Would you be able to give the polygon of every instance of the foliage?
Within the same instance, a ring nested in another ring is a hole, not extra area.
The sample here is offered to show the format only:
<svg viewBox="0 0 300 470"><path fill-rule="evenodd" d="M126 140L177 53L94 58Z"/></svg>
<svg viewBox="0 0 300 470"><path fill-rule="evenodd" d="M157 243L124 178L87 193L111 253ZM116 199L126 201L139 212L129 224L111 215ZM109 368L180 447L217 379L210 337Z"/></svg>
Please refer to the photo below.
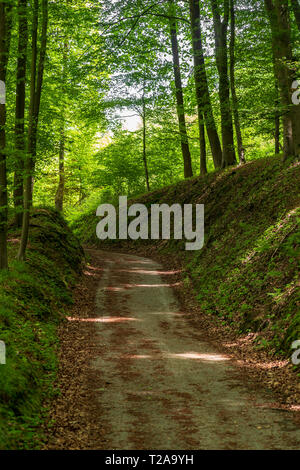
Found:
<svg viewBox="0 0 300 470"><path fill-rule="evenodd" d="M7 350L6 365L1 365L0 384L0 449L38 448L40 444L41 435L36 432L47 411L44 407L45 400L56 393L54 382L57 365L56 353L58 346L56 332L57 324L63 317L64 309L72 300L71 289L81 269L83 253L79 243L60 215L51 209L43 208L34 210L31 220L30 243L28 251L28 259L25 264L12 259L10 269L1 273L0 310L0 338L5 342ZM14 241L18 233L12 232L10 236L12 241L11 256L15 254Z"/></svg>

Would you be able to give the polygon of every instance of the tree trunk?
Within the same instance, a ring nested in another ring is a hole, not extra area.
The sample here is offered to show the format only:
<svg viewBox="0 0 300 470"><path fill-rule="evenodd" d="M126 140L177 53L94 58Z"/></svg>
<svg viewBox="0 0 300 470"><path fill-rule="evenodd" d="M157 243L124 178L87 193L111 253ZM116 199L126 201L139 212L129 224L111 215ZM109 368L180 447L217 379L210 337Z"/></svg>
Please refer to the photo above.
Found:
<svg viewBox="0 0 300 470"><path fill-rule="evenodd" d="M7 244L7 219L8 215L7 182L6 157L6 135L5 131L6 119L6 98L5 94L7 66L10 42L11 28L11 7L7 5L5 1L0 1L0 79L4 93L0 103L0 269L8 269Z"/></svg>
<svg viewBox="0 0 300 470"><path fill-rule="evenodd" d="M275 63L274 62L275 77L278 84L280 97L281 111L283 126L283 141L284 161L290 156L298 158L300 154L300 106L292 104L292 84L296 77L295 71L292 67L294 61L291 42L289 10L288 0L281 1L279 0L264 0L270 23L272 36L272 46Z"/></svg>
<svg viewBox="0 0 300 470"><path fill-rule="evenodd" d="M62 121L60 133L59 156L59 181L55 198L55 206L58 211L63 212L64 195L65 181L65 113L65 109L66 105L63 101ZM66 91L65 83L66 79L66 72L68 53L68 43L66 37L65 38L63 49L63 57L62 80L62 89L63 97L65 97Z"/></svg>
<svg viewBox="0 0 300 470"><path fill-rule="evenodd" d="M276 107L274 123L275 131L274 135L275 147L275 154L279 154L280 150L280 114L278 110L279 102L279 100L278 87L276 82L276 87L275 91L276 95L275 103Z"/></svg>
<svg viewBox="0 0 300 470"><path fill-rule="evenodd" d="M14 193L15 221L17 226L21 228L22 222L23 194L23 175L24 167L25 145L24 125L25 109L26 68L28 34L27 17L27 0L18 0L18 16L19 20L18 39L17 81L16 88L16 101L15 124L15 136L16 158L14 178Z"/></svg>
<svg viewBox="0 0 300 470"><path fill-rule="evenodd" d="M33 176L35 164L37 131L43 78L45 56L46 52L47 38L48 14L48 0L42 0L42 26L41 41L38 68L37 71L37 46L38 24L38 16L39 4L38 0L34 0L33 11L32 36L31 82L30 91L29 123L28 134L28 146L25 164L24 205L21 241L18 256L18 260L24 260L28 239L30 210L32 203L32 190Z"/></svg>
<svg viewBox="0 0 300 470"><path fill-rule="evenodd" d="M198 116L199 126L199 131L200 151L200 174L203 175L207 174L206 150L205 129L204 120L203 115L199 115L201 116Z"/></svg>
<svg viewBox="0 0 300 470"><path fill-rule="evenodd" d="M207 133L211 149L215 168L220 168L222 161L222 151L219 138L216 127L210 97L206 72L202 43L200 16L199 0L189 0L190 10L190 17L192 37L193 54L194 64L194 74L196 98L198 110L198 117L202 116L200 121L199 119L199 136L201 136L202 132L201 128L203 116L204 116Z"/></svg>
<svg viewBox="0 0 300 470"><path fill-rule="evenodd" d="M173 64L174 74L176 93L177 113L178 119L182 153L183 157L184 165L184 177L187 178L193 176L191 157L188 140L185 117L183 94L182 85L180 66L179 56L179 52L177 34L177 30L176 19L172 17L174 10L174 4L173 0L169 0L170 10L170 32L172 48Z"/></svg>
<svg viewBox="0 0 300 470"><path fill-rule="evenodd" d="M230 10L231 26L230 49L230 81L232 102L233 114L236 133L238 151L240 165L245 163L245 150L243 145L240 122L238 100L236 92L235 79L235 15L234 0L230 0Z"/></svg>
<svg viewBox="0 0 300 470"><path fill-rule="evenodd" d="M144 97L143 95L142 102L143 109L142 112L143 132L143 158L145 174L146 185L147 187L147 191L150 192L149 176L147 159L146 144L146 109Z"/></svg>
<svg viewBox="0 0 300 470"><path fill-rule="evenodd" d="M221 19L217 0L211 0L215 38L215 49L216 61L219 77L219 96L220 100L221 122L222 131L223 153L222 167L225 167L236 163L236 159L234 145L233 128L232 115L230 101L230 89L228 73L227 35L229 19L229 0L224 0L224 17L222 22Z"/></svg>
<svg viewBox="0 0 300 470"><path fill-rule="evenodd" d="M65 183L64 161L65 147L65 140L64 123L63 123L61 131L60 141L59 154L59 182L56 194L55 201L55 206L58 211L63 212L64 191Z"/></svg>
<svg viewBox="0 0 300 470"><path fill-rule="evenodd" d="M280 116L281 118L280 109L280 102L279 93L278 82L276 78L275 62L274 53L273 56L273 65L275 82L274 86L275 92L275 108L274 127L274 131L275 155L279 154L281 145L280 144Z"/></svg>
<svg viewBox="0 0 300 470"><path fill-rule="evenodd" d="M295 18L298 28L299 32L300 30L300 7L299 0L291 0L292 7L294 14Z"/></svg>

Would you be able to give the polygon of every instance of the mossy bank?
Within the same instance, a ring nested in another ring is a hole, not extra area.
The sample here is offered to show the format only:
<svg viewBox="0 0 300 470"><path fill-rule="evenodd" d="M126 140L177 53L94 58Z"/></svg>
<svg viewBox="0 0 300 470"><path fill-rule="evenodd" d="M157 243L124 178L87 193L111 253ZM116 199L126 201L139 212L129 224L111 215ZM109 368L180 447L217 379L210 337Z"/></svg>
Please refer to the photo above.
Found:
<svg viewBox="0 0 300 470"><path fill-rule="evenodd" d="M44 403L57 392L53 386L56 374L58 341L56 333L57 325L64 315L64 308L72 302L72 288L82 268L84 255L81 245L59 213L51 209L35 209L31 217L29 242L26 262L16 262L15 257L20 234L12 228L9 235L10 270L2 273L0 279L1 286L0 295L0 339L6 344L6 364L0 365L0 449L22 449L39 448L41 439L41 424L47 412Z"/></svg>

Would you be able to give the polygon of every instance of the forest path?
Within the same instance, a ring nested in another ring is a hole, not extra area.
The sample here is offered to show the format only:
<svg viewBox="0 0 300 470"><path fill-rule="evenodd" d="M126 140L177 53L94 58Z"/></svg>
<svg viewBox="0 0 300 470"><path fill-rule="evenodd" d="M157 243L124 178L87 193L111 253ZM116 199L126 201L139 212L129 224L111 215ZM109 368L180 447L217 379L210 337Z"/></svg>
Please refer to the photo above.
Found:
<svg viewBox="0 0 300 470"><path fill-rule="evenodd" d="M98 372L99 380L97 392L101 418L99 425L105 432L108 449L290 449L300 449L300 428L293 419L293 413L270 408L270 396L266 396L262 390L253 392L241 376L240 369L233 364L229 358L221 354L204 340L205 332L199 332L187 321L176 300L169 280L172 274L150 259L124 254L100 252L104 270L97 292L95 326L102 353L92 361L92 367Z"/></svg>
<svg viewBox="0 0 300 470"><path fill-rule="evenodd" d="M82 449L145 450L234 449L300 449L299 412L280 409L272 392L250 378L243 366L237 363L208 341L206 330L195 325L189 312L180 307L175 295L176 272L167 270L152 260L127 254L88 249L86 253L90 259L80 283L74 293L75 302L66 321L61 324L59 331L60 340L59 385L61 393L54 399L49 419L54 423L47 431L46 449Z"/></svg>

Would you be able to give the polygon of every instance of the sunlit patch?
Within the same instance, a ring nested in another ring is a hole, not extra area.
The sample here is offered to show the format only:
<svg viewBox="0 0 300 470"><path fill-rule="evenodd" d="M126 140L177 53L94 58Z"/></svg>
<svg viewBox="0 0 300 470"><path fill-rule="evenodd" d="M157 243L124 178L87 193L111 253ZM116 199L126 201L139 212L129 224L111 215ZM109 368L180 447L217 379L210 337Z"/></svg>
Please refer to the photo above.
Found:
<svg viewBox="0 0 300 470"><path fill-rule="evenodd" d="M137 260L127 259L124 258L124 261L126 261L126 263L135 264L138 266L141 264L151 264L154 263L150 260L140 260L140 258L137 262Z"/></svg>
<svg viewBox="0 0 300 470"><path fill-rule="evenodd" d="M132 321L140 321L139 319L130 317L107 317L87 318L67 317L68 322L69 321L86 322L109 323L118 323Z"/></svg>
<svg viewBox="0 0 300 470"><path fill-rule="evenodd" d="M7 242L14 244L16 244L20 242L20 239L14 238L10 238L12 239L8 239Z"/></svg>
<svg viewBox="0 0 300 470"><path fill-rule="evenodd" d="M123 288L117 287L106 287L102 289L113 292L118 292L124 290Z"/></svg>
<svg viewBox="0 0 300 470"><path fill-rule="evenodd" d="M218 354L206 354L193 352L183 353L166 353L162 352L162 353L159 352L151 355L143 354L127 354L122 356L123 359L159 359L163 358L180 359L188 359L212 362L225 361L229 360L229 358L225 356Z"/></svg>
<svg viewBox="0 0 300 470"><path fill-rule="evenodd" d="M300 405L291 405L290 408L292 411L300 411Z"/></svg>
<svg viewBox="0 0 300 470"><path fill-rule="evenodd" d="M148 355L134 355L136 354L128 355L130 354L122 356L122 358L131 359L150 359L154 356Z"/></svg>
<svg viewBox="0 0 300 470"><path fill-rule="evenodd" d="M185 313L177 312L163 311L159 311L157 312L149 312L149 314L154 315L160 315L177 316L183 316L184 314Z"/></svg>
<svg viewBox="0 0 300 470"><path fill-rule="evenodd" d="M277 402L265 402L263 403L255 403L255 407L257 408L268 409L276 411L282 411L286 412L293 411L299 411L300 409L300 405L291 405L281 404Z"/></svg>
<svg viewBox="0 0 300 470"><path fill-rule="evenodd" d="M111 292L120 292L129 289L141 287L142 288L155 288L174 287L182 284L179 282L176 283L170 284L165 283L163 284L140 284L136 283L126 284L122 284L118 287L113 286L103 287L99 289L99 290Z"/></svg>
<svg viewBox="0 0 300 470"><path fill-rule="evenodd" d="M169 284L127 284L123 285L127 288L138 287L172 287L176 286L180 284L178 281L177 283Z"/></svg>
<svg viewBox="0 0 300 470"><path fill-rule="evenodd" d="M92 276L96 277L99 273L100 272L104 271L104 269L103 268L99 268L91 266L88 266L87 269L84 270L84 274L88 276Z"/></svg>
<svg viewBox="0 0 300 470"><path fill-rule="evenodd" d="M193 359L205 361L225 361L229 360L229 358L225 356L218 354L209 354L203 353L189 352L187 353L168 354L167 357L172 358Z"/></svg>
<svg viewBox="0 0 300 470"><path fill-rule="evenodd" d="M120 269L116 271L119 272L128 272L140 274L159 275L173 275L181 272L181 270L167 271L162 271L137 269L133 268L135 269Z"/></svg>
<svg viewBox="0 0 300 470"><path fill-rule="evenodd" d="M246 368L261 369L267 370L284 368L289 364L289 360L283 360L281 361L259 362L249 363L248 361L246 365L248 367ZM244 364L244 360L238 360L237 363Z"/></svg>

